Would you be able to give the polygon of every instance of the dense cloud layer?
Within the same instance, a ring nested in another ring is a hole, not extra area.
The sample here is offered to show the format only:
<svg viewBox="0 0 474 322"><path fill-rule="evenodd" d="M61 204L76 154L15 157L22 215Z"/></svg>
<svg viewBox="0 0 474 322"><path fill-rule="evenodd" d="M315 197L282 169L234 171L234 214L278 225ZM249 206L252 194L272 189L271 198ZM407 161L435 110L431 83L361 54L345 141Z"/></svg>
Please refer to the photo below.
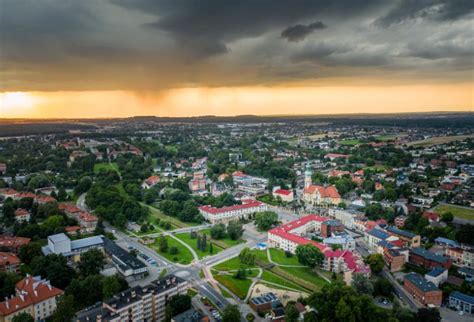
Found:
<svg viewBox="0 0 474 322"><path fill-rule="evenodd" d="M472 31L473 1L463 0L259 0L224 1L220 0L43 0L0 0L0 90L70 90L113 89L152 90L170 87L199 86L269 85L292 82L308 82L327 78L364 79L386 77L401 83L409 81L433 81L472 80L474 37Z"/></svg>

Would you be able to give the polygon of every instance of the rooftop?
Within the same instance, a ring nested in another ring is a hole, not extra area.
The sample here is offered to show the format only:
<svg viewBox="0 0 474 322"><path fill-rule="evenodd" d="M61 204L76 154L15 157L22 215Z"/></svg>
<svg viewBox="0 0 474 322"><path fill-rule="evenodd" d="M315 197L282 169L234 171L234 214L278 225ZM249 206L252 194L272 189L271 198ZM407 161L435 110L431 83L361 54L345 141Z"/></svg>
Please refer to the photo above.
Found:
<svg viewBox="0 0 474 322"><path fill-rule="evenodd" d="M413 238L417 236L417 235L411 232L399 229L400 228L392 227L388 227L386 230L389 232L409 238Z"/></svg>
<svg viewBox="0 0 474 322"><path fill-rule="evenodd" d="M406 274L404 278L409 281L416 287L423 292L435 291L439 291L439 290L432 282L428 281L425 279L420 275L416 273L411 272L411 273Z"/></svg>
<svg viewBox="0 0 474 322"><path fill-rule="evenodd" d="M474 297L460 292L458 291L454 291L450 293L450 298L454 298L464 302L470 303L470 304L474 305Z"/></svg>
<svg viewBox="0 0 474 322"><path fill-rule="evenodd" d="M436 277L440 275L445 272L445 269L441 267L435 267L435 268L431 270L431 271L426 274L426 275L434 277Z"/></svg>
<svg viewBox="0 0 474 322"><path fill-rule="evenodd" d="M449 260L448 258L444 256L438 255L432 252L420 247L416 247L418 248L413 248L412 247L411 252L426 259L440 263L444 263L448 261Z"/></svg>

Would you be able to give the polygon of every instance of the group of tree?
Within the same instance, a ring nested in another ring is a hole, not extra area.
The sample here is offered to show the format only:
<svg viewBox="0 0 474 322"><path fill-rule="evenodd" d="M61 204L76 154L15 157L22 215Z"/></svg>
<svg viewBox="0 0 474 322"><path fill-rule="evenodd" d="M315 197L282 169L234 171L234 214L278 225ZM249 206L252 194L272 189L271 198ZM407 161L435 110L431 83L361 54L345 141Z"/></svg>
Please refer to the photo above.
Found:
<svg viewBox="0 0 474 322"><path fill-rule="evenodd" d="M239 259L241 263L246 265L249 266L254 266L256 262L256 254L249 249L251 248L245 247L239 254Z"/></svg>
<svg viewBox="0 0 474 322"><path fill-rule="evenodd" d="M275 212L269 211L262 211L264 212L259 212L255 214L255 223L258 229L265 231L269 230L271 228L278 223L278 216Z"/></svg>
<svg viewBox="0 0 474 322"><path fill-rule="evenodd" d="M308 266L312 268L316 268L320 266L324 260L324 255L318 247L310 243L305 245L298 245L296 249L296 255L300 264Z"/></svg>
<svg viewBox="0 0 474 322"><path fill-rule="evenodd" d="M198 210L196 201L191 199L191 195L187 192L183 191L179 189L167 189L164 195L164 199L158 203L158 207L165 215L176 217L180 220L184 222L192 222L201 223L204 219Z"/></svg>
<svg viewBox="0 0 474 322"><path fill-rule="evenodd" d="M232 221L228 223L227 227L223 224L217 224L212 227L210 231L210 234L212 238L217 240L222 239L228 236L230 239L234 240L238 240L242 235L243 234L242 223L238 221Z"/></svg>

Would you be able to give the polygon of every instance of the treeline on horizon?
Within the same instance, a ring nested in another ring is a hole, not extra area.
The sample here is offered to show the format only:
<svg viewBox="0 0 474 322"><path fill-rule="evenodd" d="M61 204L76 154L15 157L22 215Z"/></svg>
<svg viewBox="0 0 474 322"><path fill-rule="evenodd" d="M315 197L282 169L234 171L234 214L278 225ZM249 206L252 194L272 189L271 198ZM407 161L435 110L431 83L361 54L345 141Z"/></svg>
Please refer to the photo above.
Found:
<svg viewBox="0 0 474 322"><path fill-rule="evenodd" d="M75 130L85 131L94 129L98 126L128 124L140 123L144 122L160 124L179 123L273 123L327 123L334 126L382 126L386 127L425 128L474 128L474 113L406 113L402 114L357 114L314 116L307 115L281 116L258 116L252 115L230 116L169 117L141 116L127 118L103 119L90 119L72 120L64 119L50 120L6 119L0 120L0 137L35 135L60 134Z"/></svg>

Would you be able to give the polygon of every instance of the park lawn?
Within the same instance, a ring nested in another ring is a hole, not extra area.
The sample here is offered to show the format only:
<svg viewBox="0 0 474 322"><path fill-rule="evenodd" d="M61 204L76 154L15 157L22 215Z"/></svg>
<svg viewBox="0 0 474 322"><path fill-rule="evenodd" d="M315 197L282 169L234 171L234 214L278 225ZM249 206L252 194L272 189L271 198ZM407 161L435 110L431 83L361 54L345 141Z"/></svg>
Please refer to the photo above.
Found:
<svg viewBox="0 0 474 322"><path fill-rule="evenodd" d="M298 285L297 284L287 280L267 270L264 270L262 276L261 281L264 282L264 281L277 284L285 287L297 290L302 291L308 292L308 290ZM273 287L275 286L271 284L267 284L271 286L269 287Z"/></svg>
<svg viewBox="0 0 474 322"><path fill-rule="evenodd" d="M343 145L348 145L352 146L357 145L363 143L360 140L356 139L348 139L346 140L342 140L337 142L338 144Z"/></svg>
<svg viewBox="0 0 474 322"><path fill-rule="evenodd" d="M243 280L233 278L233 275L224 275L214 274L214 279L229 289L233 293L241 299L245 298L252 283L251 277L255 277L259 274L257 270L253 270L251 274L247 278Z"/></svg>
<svg viewBox="0 0 474 322"><path fill-rule="evenodd" d="M408 136L407 135L406 133L401 133L399 134L393 134L381 135L374 138L378 140L379 141L389 141L397 139L404 137Z"/></svg>
<svg viewBox="0 0 474 322"><path fill-rule="evenodd" d="M97 174L101 171L103 170L108 171L114 171L118 172L119 171L117 163L111 163L105 162L103 163L98 163L94 164L94 168L93 170L95 174Z"/></svg>
<svg viewBox="0 0 474 322"><path fill-rule="evenodd" d="M451 212L453 215L455 217L474 221L474 209L469 209L464 207L460 207L455 205L443 205L445 204L435 207L435 211L441 214L443 214L447 212Z"/></svg>
<svg viewBox="0 0 474 322"><path fill-rule="evenodd" d="M299 262L297 256L293 255L292 257L287 257L284 251L274 248L270 248L269 250L271 258L275 263L282 265L293 265L302 266Z"/></svg>
<svg viewBox="0 0 474 322"><path fill-rule="evenodd" d="M241 264L239 257L237 256L219 264L213 267L213 269L220 271L223 271L236 270L240 268L252 268L247 265L242 263Z"/></svg>
<svg viewBox="0 0 474 322"><path fill-rule="evenodd" d="M159 254L169 260L175 263L179 263L185 265L189 264L193 261L193 256L191 252L183 245L179 242L169 236L165 236L168 243L168 248L168 252L165 253L159 251L159 239L158 237L152 245L151 245L154 250ZM172 247L176 247L178 250L178 254L174 255L170 254L169 250Z"/></svg>
<svg viewBox="0 0 474 322"><path fill-rule="evenodd" d="M311 283L317 290L321 289L325 285L329 283L320 276L309 267L277 267L296 278L292 281L303 286L305 285L298 283L298 280Z"/></svg>
<svg viewBox="0 0 474 322"><path fill-rule="evenodd" d="M249 266L245 264L241 263L241 262L238 256L231 258L226 261L219 264L213 267L214 270L221 271L236 270L240 268L254 268L258 267L257 263L261 265L266 265L270 264L268 261L266 251L254 250L251 251L256 254L256 264L252 266Z"/></svg>
<svg viewBox="0 0 474 322"><path fill-rule="evenodd" d="M182 233L180 234L176 234L175 237L179 239L188 245L195 250L195 251L198 255L200 259L206 256L214 255L222 251L224 249L213 243L213 252L211 255L209 252L210 247L209 246L211 241L213 240L207 239L207 245L205 253L201 250L197 248L197 238L191 238L191 234L189 233ZM207 237L210 238L209 234Z"/></svg>
<svg viewBox="0 0 474 322"><path fill-rule="evenodd" d="M245 242L245 240L243 239L233 240L227 236L227 232L226 237L217 240L213 239L212 238L213 243L220 247L225 249L228 248L232 247ZM201 230L197 233L202 234L208 235L206 236L211 237L211 230L209 229L203 229L205 230Z"/></svg>
<svg viewBox="0 0 474 322"><path fill-rule="evenodd" d="M435 145L451 143L451 142L460 141L464 140L468 138L474 138L474 134L469 134L465 135L444 136L434 137L433 137L408 143L408 146L413 146L418 147Z"/></svg>
<svg viewBox="0 0 474 322"><path fill-rule="evenodd" d="M183 222L178 219L174 217L163 214L158 208L152 205L148 205L144 203L141 203L141 205L149 208L150 210L150 218L153 219L160 218L160 220L164 220L168 222L173 226L177 228L181 228L190 227L198 225L197 223L191 223Z"/></svg>

